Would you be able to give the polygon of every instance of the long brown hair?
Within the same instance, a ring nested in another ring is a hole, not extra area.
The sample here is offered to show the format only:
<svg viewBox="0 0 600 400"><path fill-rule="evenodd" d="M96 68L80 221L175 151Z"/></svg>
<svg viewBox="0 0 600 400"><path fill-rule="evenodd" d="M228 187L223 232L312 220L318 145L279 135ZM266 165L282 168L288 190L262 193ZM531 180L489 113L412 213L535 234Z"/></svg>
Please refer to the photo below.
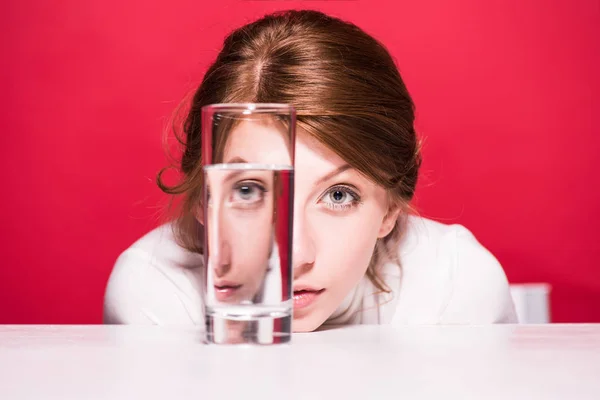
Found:
<svg viewBox="0 0 600 400"><path fill-rule="evenodd" d="M397 246L405 225L409 203L414 193L421 161L418 140L414 127L414 104L391 56L383 45L355 25L316 11L303 10L273 13L234 31L225 39L222 49L187 106L181 141L184 150L178 167L183 179L172 187L164 183L162 170L157 177L157 184L166 194L183 195L180 215L175 224L177 238L182 246L191 251L202 252L195 211L201 200L201 107L215 103L287 103L295 106L297 114L297 125L336 153L350 165L387 190L391 198L404 210L390 234L378 241L366 274L380 290L388 290L377 270L384 260L400 263Z"/></svg>

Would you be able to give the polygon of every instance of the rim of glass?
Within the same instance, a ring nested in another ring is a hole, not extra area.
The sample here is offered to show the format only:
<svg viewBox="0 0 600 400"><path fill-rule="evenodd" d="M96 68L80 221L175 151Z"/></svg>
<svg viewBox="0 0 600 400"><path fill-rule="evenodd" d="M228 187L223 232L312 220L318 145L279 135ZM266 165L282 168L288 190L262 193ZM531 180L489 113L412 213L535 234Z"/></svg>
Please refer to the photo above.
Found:
<svg viewBox="0 0 600 400"><path fill-rule="evenodd" d="M210 104L202 107L202 111L227 111L232 112L239 111L262 112L270 112L274 111L281 112L295 112L294 106L290 104L280 103L216 103L214 104Z"/></svg>
<svg viewBox="0 0 600 400"><path fill-rule="evenodd" d="M256 163L218 163L216 164L210 164L202 166L206 170L254 170L289 171L294 171L294 165L284 164Z"/></svg>

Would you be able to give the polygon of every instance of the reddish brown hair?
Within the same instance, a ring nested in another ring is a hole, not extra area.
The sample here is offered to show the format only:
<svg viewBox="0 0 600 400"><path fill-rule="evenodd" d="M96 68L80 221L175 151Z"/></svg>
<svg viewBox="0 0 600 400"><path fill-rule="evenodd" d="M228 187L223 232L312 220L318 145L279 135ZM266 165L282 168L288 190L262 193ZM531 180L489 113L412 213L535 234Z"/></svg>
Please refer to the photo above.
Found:
<svg viewBox="0 0 600 400"><path fill-rule="evenodd" d="M316 11L278 11L232 32L225 40L215 62L210 66L187 108L182 137L183 151L179 167L183 179L173 187L165 184L160 173L157 178L158 185L165 193L184 196L181 213L175 225L177 237L182 246L192 251L202 252L194 210L200 205L201 187L201 108L207 104L252 102L269 103L287 103L295 106L297 113L297 125L332 150L353 167L387 190L393 200L406 211L414 194L420 163L419 143L414 128L414 104L392 58L384 46L355 25ZM367 274L379 289L388 290L376 270L383 261L399 262L397 245L405 224L407 212L403 212L392 232L377 243Z"/></svg>

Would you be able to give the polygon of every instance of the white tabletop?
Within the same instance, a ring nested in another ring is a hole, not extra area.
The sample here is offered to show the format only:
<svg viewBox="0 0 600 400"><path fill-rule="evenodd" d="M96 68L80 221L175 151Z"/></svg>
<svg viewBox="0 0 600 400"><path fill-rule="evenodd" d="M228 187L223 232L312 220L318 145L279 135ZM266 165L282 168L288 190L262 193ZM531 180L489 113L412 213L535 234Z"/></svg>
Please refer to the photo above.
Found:
<svg viewBox="0 0 600 400"><path fill-rule="evenodd" d="M293 344L261 347L209 346L200 343L201 332L190 328L176 328L117 326L0 326L0 399L225 399L229 398L272 399L392 399L600 399L600 325L505 325L501 326L439 326L421 327L359 326L293 336Z"/></svg>

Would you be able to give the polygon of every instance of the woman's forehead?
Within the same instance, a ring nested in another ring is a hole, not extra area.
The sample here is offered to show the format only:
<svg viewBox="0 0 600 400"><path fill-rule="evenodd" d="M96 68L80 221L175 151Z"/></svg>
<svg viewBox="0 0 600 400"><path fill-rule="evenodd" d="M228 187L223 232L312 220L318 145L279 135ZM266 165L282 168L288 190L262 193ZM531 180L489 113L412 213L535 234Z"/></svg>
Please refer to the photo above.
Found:
<svg viewBox="0 0 600 400"><path fill-rule="evenodd" d="M241 159L248 163L271 164L290 165L291 159L289 141L285 127L277 125L270 121L251 119L245 119L235 125L229 134L224 151L224 162L228 163L235 159Z"/></svg>
<svg viewBox="0 0 600 400"><path fill-rule="evenodd" d="M289 165L291 158L288 140L285 133L271 124L259 123L249 120L240 122L230 133L224 153L224 161L229 162L236 159L251 163ZM296 132L295 157L295 167L296 173L322 175L338 168L346 163L341 157L309 134L299 126Z"/></svg>

